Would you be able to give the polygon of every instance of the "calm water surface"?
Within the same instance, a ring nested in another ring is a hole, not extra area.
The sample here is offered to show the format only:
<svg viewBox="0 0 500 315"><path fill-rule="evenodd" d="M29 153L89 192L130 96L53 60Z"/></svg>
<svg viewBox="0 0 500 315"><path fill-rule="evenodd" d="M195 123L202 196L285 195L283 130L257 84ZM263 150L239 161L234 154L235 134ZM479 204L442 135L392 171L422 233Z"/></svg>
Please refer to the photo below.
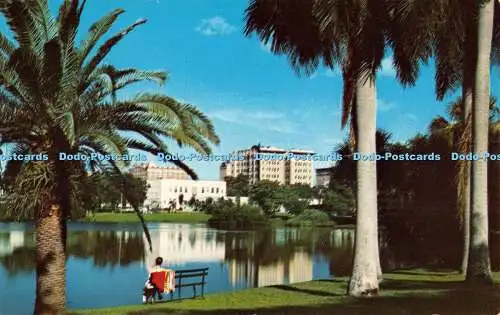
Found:
<svg viewBox="0 0 500 315"><path fill-rule="evenodd" d="M159 223L149 225L153 244L153 253L147 250L140 225L102 224L70 224L68 244L67 279L67 290L68 308L73 309L115 306L140 303L143 286L147 276L147 267L153 263L155 257L162 256L170 269L184 269L210 267L206 293L230 291L254 287L300 282L350 274L354 229L277 229L254 232L229 232L214 230L201 225ZM35 295L34 233L32 225L0 223L0 315L23 315L32 313ZM189 296L193 292L186 287L184 293Z"/></svg>

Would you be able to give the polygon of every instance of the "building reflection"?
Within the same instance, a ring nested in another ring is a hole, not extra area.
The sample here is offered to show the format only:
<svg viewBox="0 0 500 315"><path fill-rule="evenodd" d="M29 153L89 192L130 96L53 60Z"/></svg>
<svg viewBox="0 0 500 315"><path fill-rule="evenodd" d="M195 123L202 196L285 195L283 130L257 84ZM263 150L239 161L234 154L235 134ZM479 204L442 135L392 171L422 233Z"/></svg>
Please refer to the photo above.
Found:
<svg viewBox="0 0 500 315"><path fill-rule="evenodd" d="M203 227L195 227L185 224L159 224L159 226L151 229L150 232L153 251L146 251L145 259L146 265L151 264L156 257L163 257L166 265L181 265L190 263L224 261L225 249L224 243L217 240L217 232Z"/></svg>
<svg viewBox="0 0 500 315"><path fill-rule="evenodd" d="M231 286L258 287L309 281L313 279L313 271L312 248L300 246L301 234L294 230L279 229L279 230L254 233L245 239L238 235L228 236L229 241L226 239L227 254L226 258L229 270L228 275Z"/></svg>
<svg viewBox="0 0 500 315"><path fill-rule="evenodd" d="M17 248L22 248L25 244L25 232L22 230L15 230L8 232L0 232L0 257L11 255Z"/></svg>
<svg viewBox="0 0 500 315"><path fill-rule="evenodd" d="M354 246L355 230L356 229L334 229L332 232L332 244L334 248L341 247L341 248L346 247L350 247Z"/></svg>

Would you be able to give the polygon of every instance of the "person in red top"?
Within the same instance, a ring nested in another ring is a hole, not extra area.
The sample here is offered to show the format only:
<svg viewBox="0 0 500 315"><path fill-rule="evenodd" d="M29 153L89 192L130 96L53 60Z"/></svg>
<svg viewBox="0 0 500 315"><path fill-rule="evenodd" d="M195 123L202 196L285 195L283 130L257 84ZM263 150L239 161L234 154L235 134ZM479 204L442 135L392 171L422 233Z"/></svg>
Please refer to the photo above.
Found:
<svg viewBox="0 0 500 315"><path fill-rule="evenodd" d="M154 298L157 293L158 295L158 299L161 300L164 289L165 278L166 274L166 270L161 267L163 260L162 256L155 259L155 264L149 271L149 275L148 279L145 284L143 291L143 303L147 303L150 296L152 299L153 304L154 302Z"/></svg>

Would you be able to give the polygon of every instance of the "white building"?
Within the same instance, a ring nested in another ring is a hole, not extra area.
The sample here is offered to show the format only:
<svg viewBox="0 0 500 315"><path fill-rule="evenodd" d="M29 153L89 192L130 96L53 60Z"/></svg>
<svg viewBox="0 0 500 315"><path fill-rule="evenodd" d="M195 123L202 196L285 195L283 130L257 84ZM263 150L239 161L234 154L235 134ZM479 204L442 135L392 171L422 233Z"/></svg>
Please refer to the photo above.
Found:
<svg viewBox="0 0 500 315"><path fill-rule="evenodd" d="M210 197L215 200L226 196L226 181L206 180L191 180L169 179L159 179L157 180L149 180L147 181L150 186L148 190L146 200L144 204L146 206L157 206L161 208L165 208L170 206L173 201L178 209L182 207L181 202L185 204L193 197L197 200L202 201Z"/></svg>

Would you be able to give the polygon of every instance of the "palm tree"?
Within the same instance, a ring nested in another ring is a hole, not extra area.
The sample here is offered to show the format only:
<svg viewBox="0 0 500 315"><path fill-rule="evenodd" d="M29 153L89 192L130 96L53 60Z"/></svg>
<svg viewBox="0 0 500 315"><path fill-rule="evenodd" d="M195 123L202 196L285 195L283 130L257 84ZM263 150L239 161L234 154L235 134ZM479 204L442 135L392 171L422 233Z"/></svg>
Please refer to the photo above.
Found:
<svg viewBox="0 0 500 315"><path fill-rule="evenodd" d="M494 19L494 6L496 1L489 0L479 4L479 10L477 26L477 54L474 79L475 83L473 96L472 117L472 149L475 154L482 154L488 150L489 124L490 71L492 42ZM471 175L471 233L469 259L466 280L467 282L493 283L491 271L489 251L488 200L487 161L481 160L472 160Z"/></svg>
<svg viewBox="0 0 500 315"><path fill-rule="evenodd" d="M498 196L500 192L500 184L498 179L500 178L500 163L497 161L492 161L489 166L488 170L489 180L489 188L488 192L490 197L489 202L489 217L491 218L490 223L490 233L499 233L500 229L500 200ZM490 148L489 152L500 152L500 110L497 106L497 110L495 111L490 123L490 140L489 144ZM492 243L492 247L499 246Z"/></svg>
<svg viewBox="0 0 500 315"><path fill-rule="evenodd" d="M128 99L121 96L119 91L136 82L149 81L164 84L167 75L160 71L143 71L135 69L118 69L104 61L109 52L129 33L146 21L141 19L99 44L116 20L125 11L117 9L96 22L90 28L87 36L78 46L75 39L83 9L86 1L67 0L62 3L56 19L50 14L46 0L2 1L0 7L15 40L11 41L5 34L0 33L0 124L1 144L8 144L13 154L37 154L44 159L39 161L13 160L6 165L5 176L9 178L10 206L12 211L23 211L36 221L36 262L37 266L35 314L59 314L65 310L65 293L66 223L80 203L77 193L80 180L87 169L109 171L123 175L130 161L116 160L90 160L98 154L122 156L135 149L151 153L170 152L165 139L172 139L180 145L194 148L197 152L208 153L212 150L210 144L220 142L210 121L193 106L180 103L164 94L144 93ZM83 155L88 161L66 161L57 159L60 152ZM194 173L184 164L176 162L194 177ZM144 226L137 204L132 203Z"/></svg>
<svg viewBox="0 0 500 315"><path fill-rule="evenodd" d="M328 68L342 67L344 82L342 128L350 121L351 129L356 150L364 153L375 152L376 112L376 101L375 78L385 53L385 37L389 16L385 1L352 1L348 2L328 0L252 0L246 11L246 25L244 33L248 36L255 31L263 43L271 42L271 52L278 54L287 54L291 64L298 74L309 74L316 70L321 60ZM380 271L380 263L378 247L377 192L376 167L375 161L358 161L356 188L357 212L356 239L353 272L348 291L351 296L369 296L378 293L378 278Z"/></svg>
<svg viewBox="0 0 500 315"><path fill-rule="evenodd" d="M472 124L472 118L471 114L473 99L474 77L477 55L477 30L478 2L473 0L421 1L400 0L396 2L393 18L393 34L389 37L396 38L392 45L395 53L397 62L402 62L403 75L400 80L406 83L413 83L418 73L418 57L428 58L431 51L435 58L436 68L436 95L438 100L443 100L446 94L455 90L461 86L462 92L462 107L460 120L463 124L460 137L455 139L460 143L456 150L462 153L471 152ZM462 273L466 273L467 268L470 227L470 187L471 165L470 161L461 161L458 165L458 177L457 196L461 215L464 235L464 243ZM494 36L492 55L495 64L500 61L500 2L495 1Z"/></svg>
<svg viewBox="0 0 500 315"><path fill-rule="evenodd" d="M470 133L464 131L466 127L466 115L462 114L465 109L462 96L455 101L449 104L448 109L448 113L449 119L441 116L436 117L431 123L429 127L429 131L432 135L441 137L446 140L455 152L468 152L464 150L464 141L470 142ZM462 218L462 227L464 234L462 265L461 266L462 273L465 274L467 268L470 240L470 211L461 212ZM464 188L467 184L465 179L471 178L465 174L466 161L458 161L459 170L457 174L457 190L459 193L458 203L463 202L463 198L470 199L462 195L465 189L469 190L468 188ZM490 135L490 139L495 139L496 126L497 124L496 117L498 110L496 98L490 96L489 111L489 118L490 126L489 131ZM488 152L496 152L492 147ZM494 161L491 166L495 169Z"/></svg>

